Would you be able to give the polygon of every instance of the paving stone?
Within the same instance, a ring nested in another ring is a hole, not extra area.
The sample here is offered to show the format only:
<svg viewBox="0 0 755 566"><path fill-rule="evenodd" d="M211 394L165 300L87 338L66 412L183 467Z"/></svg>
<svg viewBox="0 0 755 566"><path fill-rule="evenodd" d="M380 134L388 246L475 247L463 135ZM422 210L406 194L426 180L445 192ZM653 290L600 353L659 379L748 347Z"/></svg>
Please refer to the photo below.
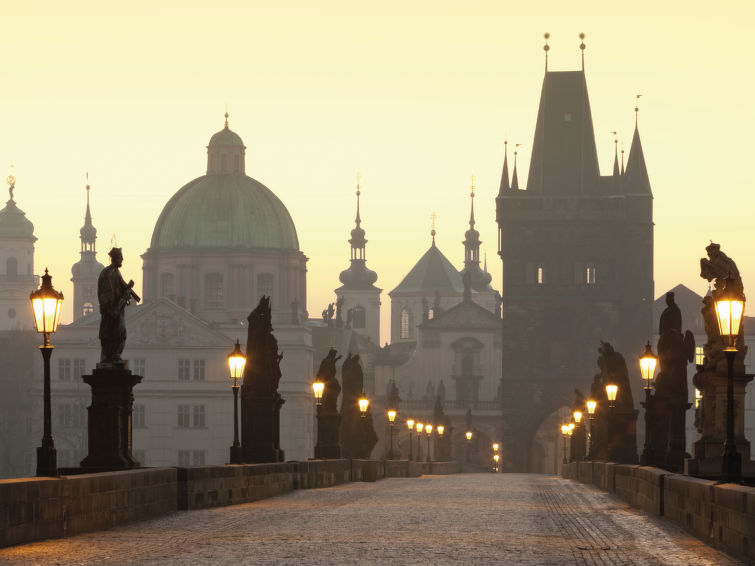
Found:
<svg viewBox="0 0 755 566"><path fill-rule="evenodd" d="M120 565L249 564L441 564L584 565L726 565L745 564L705 545L670 523L634 509L611 494L559 477L529 474L460 474L414 478L390 478L374 483L353 483L320 489L300 490L250 504L183 512L89 534L0 549L0 564Z"/></svg>

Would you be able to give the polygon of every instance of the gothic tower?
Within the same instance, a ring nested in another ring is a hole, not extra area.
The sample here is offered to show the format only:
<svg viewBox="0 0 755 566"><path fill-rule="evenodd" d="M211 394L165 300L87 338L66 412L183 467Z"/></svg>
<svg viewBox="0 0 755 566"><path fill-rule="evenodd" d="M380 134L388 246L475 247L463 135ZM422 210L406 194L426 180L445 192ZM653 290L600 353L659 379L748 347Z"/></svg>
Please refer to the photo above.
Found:
<svg viewBox="0 0 755 566"><path fill-rule="evenodd" d="M612 175L600 176L584 67L580 71L550 72L546 66L526 188L521 190L513 183L509 184L507 156L496 205L500 255L503 263L504 340L502 379L504 458L510 469L525 471L533 467L533 437L543 420L560 407L572 405L575 387L589 394L601 340L608 341L627 358L630 373L636 370L631 360L652 333L653 275L653 235L652 196L637 126L634 135L625 174L615 167Z"/></svg>
<svg viewBox="0 0 755 566"><path fill-rule="evenodd" d="M97 285L98 277L104 266L96 260L96 247L97 231L92 222L89 199L90 187L87 173L87 183L86 188L87 200L84 224L80 230L81 247L80 254L80 260L72 266L72 280L74 289L73 312L73 321L94 311L95 307L98 303L97 296Z"/></svg>
<svg viewBox="0 0 755 566"><path fill-rule="evenodd" d="M380 345L380 295L382 290L374 285L377 279L377 274L366 267L365 247L367 242L364 229L361 228L360 205L360 185L357 179L356 195L357 199L355 227L351 232L351 237L349 241L351 249L350 267L340 273L339 279L343 285L335 290L342 311L346 317L341 319L346 325L360 334L369 337L374 344Z"/></svg>

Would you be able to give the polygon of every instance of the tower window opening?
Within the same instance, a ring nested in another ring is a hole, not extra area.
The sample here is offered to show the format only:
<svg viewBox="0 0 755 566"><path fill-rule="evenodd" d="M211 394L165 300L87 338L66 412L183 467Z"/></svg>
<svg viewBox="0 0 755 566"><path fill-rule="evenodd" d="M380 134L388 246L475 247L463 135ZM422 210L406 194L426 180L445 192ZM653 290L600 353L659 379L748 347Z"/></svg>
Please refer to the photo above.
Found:
<svg viewBox="0 0 755 566"><path fill-rule="evenodd" d="M366 326L366 312L363 306L355 306L353 312L353 328L360 329L364 329Z"/></svg>
<svg viewBox="0 0 755 566"><path fill-rule="evenodd" d="M172 273L162 273L161 276L161 296L168 298L175 301L175 289L174 278Z"/></svg>
<svg viewBox="0 0 755 566"><path fill-rule="evenodd" d="M434 317L435 308L429 308L428 311L428 320L432 320Z"/></svg>
<svg viewBox="0 0 755 566"><path fill-rule="evenodd" d="M592 285L596 284L596 270L595 266L587 266L585 272L585 281L587 285Z"/></svg>
<svg viewBox="0 0 755 566"><path fill-rule="evenodd" d="M543 285L545 282L545 270L544 266L540 265L538 265L536 271L536 281L538 285Z"/></svg>
<svg viewBox="0 0 755 566"><path fill-rule="evenodd" d="M94 311L92 302L86 302L83 304L82 315L84 316L88 315Z"/></svg>
<svg viewBox="0 0 755 566"><path fill-rule="evenodd" d="M205 278L205 308L214 309L222 308L224 299L223 278L222 274L218 273L208 273Z"/></svg>
<svg viewBox="0 0 755 566"><path fill-rule="evenodd" d="M406 307L402 309L400 317L400 339L407 339L411 338L411 311Z"/></svg>
<svg viewBox="0 0 755 566"><path fill-rule="evenodd" d="M6 262L6 276L9 281L13 281L17 278L18 274L18 260L14 257L9 257Z"/></svg>

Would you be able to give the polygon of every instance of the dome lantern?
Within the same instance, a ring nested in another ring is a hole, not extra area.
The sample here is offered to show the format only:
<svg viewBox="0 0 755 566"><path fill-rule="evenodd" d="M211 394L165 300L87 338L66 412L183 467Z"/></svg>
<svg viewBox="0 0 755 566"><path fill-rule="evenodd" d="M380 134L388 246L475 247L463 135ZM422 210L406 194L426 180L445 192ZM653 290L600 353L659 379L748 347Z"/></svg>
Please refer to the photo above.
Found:
<svg viewBox="0 0 755 566"><path fill-rule="evenodd" d="M245 147L242 140L239 135L229 129L228 120L228 113L226 110L224 128L212 136L207 147L208 152L207 171L207 175L211 174L236 173L245 174Z"/></svg>

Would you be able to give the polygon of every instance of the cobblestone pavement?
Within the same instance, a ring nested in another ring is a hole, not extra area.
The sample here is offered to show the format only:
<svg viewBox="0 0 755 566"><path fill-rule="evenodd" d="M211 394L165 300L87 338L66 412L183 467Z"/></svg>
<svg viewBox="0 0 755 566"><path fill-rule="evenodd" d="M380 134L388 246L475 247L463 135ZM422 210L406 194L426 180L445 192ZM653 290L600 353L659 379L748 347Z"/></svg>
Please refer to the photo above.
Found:
<svg viewBox="0 0 755 566"><path fill-rule="evenodd" d="M528 565L720 565L743 564L711 548L663 520L635 510L610 494L562 478L540 475L512 474L464 474L415 478L392 478L373 483L357 483L317 490L303 490L254 503L214 509L178 513L109 530L4 549L0 549L0 564L73 564L77 565L124 564L172 565L177 564L497 564Z"/></svg>

